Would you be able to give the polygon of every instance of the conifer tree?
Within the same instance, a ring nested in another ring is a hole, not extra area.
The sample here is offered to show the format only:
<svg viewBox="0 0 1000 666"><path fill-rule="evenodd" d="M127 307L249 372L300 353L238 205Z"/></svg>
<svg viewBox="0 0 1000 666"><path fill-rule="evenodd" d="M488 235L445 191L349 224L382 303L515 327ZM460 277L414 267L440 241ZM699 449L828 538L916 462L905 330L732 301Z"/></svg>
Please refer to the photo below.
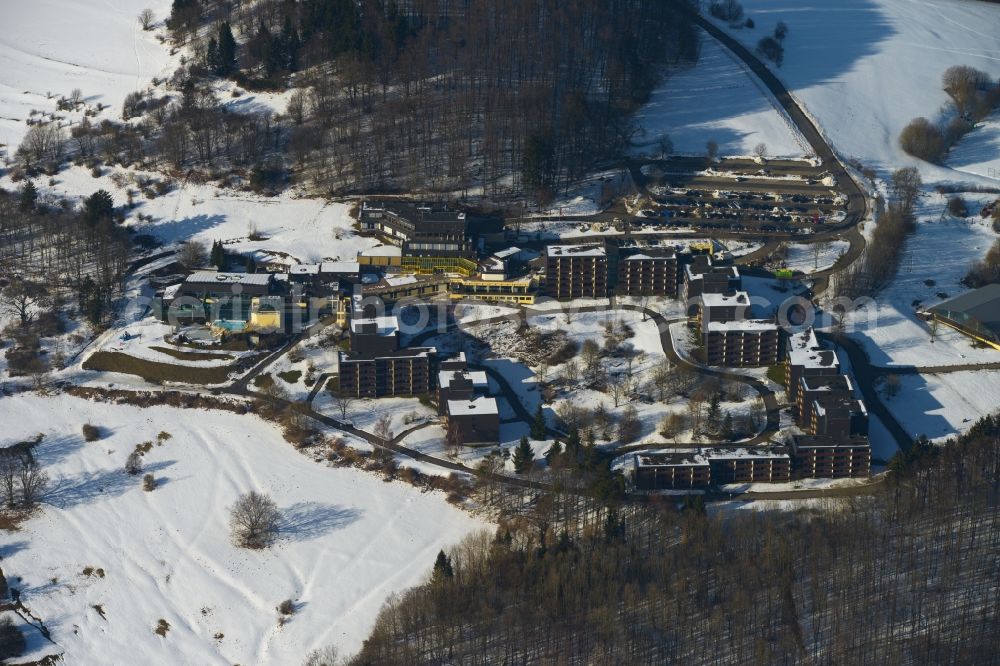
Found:
<svg viewBox="0 0 1000 666"><path fill-rule="evenodd" d="M216 73L220 75L225 75L230 73L236 68L236 43L231 30L229 22L223 22L219 28L217 54L217 63L215 69Z"/></svg>
<svg viewBox="0 0 1000 666"><path fill-rule="evenodd" d="M530 431L531 438L535 440L542 440L546 439L546 423L541 403L539 403L536 410Z"/></svg>
<svg viewBox="0 0 1000 666"><path fill-rule="evenodd" d="M545 452L544 456L548 464L551 466L556 457L562 453L562 447L558 439L556 439L550 448Z"/></svg>
<svg viewBox="0 0 1000 666"><path fill-rule="evenodd" d="M520 474L524 474L530 471L534 460L534 455L527 438L523 435L513 455L513 462L516 473Z"/></svg>
<svg viewBox="0 0 1000 666"><path fill-rule="evenodd" d="M432 574L432 581L435 583L440 583L446 580L453 578L454 573L450 557L445 554L443 550L440 550L435 561Z"/></svg>
<svg viewBox="0 0 1000 666"><path fill-rule="evenodd" d="M19 207L21 211L29 211L34 209L38 195L37 189L31 180L27 180L21 190L19 201Z"/></svg>

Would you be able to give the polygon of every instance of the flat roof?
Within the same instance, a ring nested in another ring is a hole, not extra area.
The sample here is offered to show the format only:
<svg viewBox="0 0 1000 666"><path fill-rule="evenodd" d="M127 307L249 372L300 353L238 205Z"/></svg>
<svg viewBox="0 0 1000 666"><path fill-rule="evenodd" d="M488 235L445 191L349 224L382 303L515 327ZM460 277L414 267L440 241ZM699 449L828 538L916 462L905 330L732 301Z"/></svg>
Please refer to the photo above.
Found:
<svg viewBox="0 0 1000 666"><path fill-rule="evenodd" d="M726 293L703 293L700 297L703 304L707 307L734 306L735 305L750 305L749 294L745 291L738 291Z"/></svg>
<svg viewBox="0 0 1000 666"><path fill-rule="evenodd" d="M380 336L388 336L393 335L399 332L399 325L398 318L394 316L383 316L381 317L351 319L351 331L358 334L362 325L375 323L376 327L376 334Z"/></svg>
<svg viewBox="0 0 1000 666"><path fill-rule="evenodd" d="M575 245L551 245L547 246L547 256L572 256L595 257L603 257L607 255L606 247L602 244L579 244Z"/></svg>
<svg viewBox="0 0 1000 666"><path fill-rule="evenodd" d="M289 273L295 275L317 275L320 271L320 264L297 264L299 265L294 265L289 268Z"/></svg>
<svg viewBox="0 0 1000 666"><path fill-rule="evenodd" d="M438 374L438 383L441 388L448 388L453 380L458 376L463 376L472 382L473 387L488 387L488 381L486 371L447 370L441 370Z"/></svg>
<svg viewBox="0 0 1000 666"><path fill-rule="evenodd" d="M470 400L450 400L447 402L448 414L452 416L487 415L498 415L499 411L496 399L491 397L480 396Z"/></svg>
<svg viewBox="0 0 1000 666"><path fill-rule="evenodd" d="M188 276L185 281L189 283L205 284L206 283L229 284L256 285L265 286L269 284L272 278L272 274L266 273L236 273L205 271L198 271Z"/></svg>
<svg viewBox="0 0 1000 666"><path fill-rule="evenodd" d="M358 253L359 256L390 256L397 257L401 256L402 251L401 247L389 244L385 244L363 250Z"/></svg>
<svg viewBox="0 0 1000 666"><path fill-rule="evenodd" d="M845 375L838 374L836 375L812 376L804 376L800 378L800 383L805 390L812 391L840 391L853 392L853 385L849 377Z"/></svg>
<svg viewBox="0 0 1000 666"><path fill-rule="evenodd" d="M870 448L869 439L862 435L855 435L848 438L836 438L824 435L792 435L792 444L794 449L806 449L827 448L831 449L842 448Z"/></svg>
<svg viewBox="0 0 1000 666"><path fill-rule="evenodd" d="M494 253L491 255L500 259L505 259L520 253L522 249L515 247L511 247Z"/></svg>
<svg viewBox="0 0 1000 666"><path fill-rule="evenodd" d="M348 261L335 261L331 262L322 262L320 265L320 273L356 273L360 271L360 265L357 261L352 262Z"/></svg>
<svg viewBox="0 0 1000 666"><path fill-rule="evenodd" d="M708 460L699 449L674 449L665 451L643 452L634 454L637 467L667 467L690 466L708 466Z"/></svg>
<svg viewBox="0 0 1000 666"><path fill-rule="evenodd" d="M839 368L839 362L835 351L822 348L812 328L789 335L787 344L788 358L791 364L809 368Z"/></svg>
<svg viewBox="0 0 1000 666"><path fill-rule="evenodd" d="M779 328L775 322L768 320L738 320L740 321L722 322L708 322L708 332L720 332L743 331L752 332L775 331Z"/></svg>
<svg viewBox="0 0 1000 666"><path fill-rule="evenodd" d="M351 351L350 352L344 351L339 352L339 358L341 363L346 363L372 361L379 359L406 358L425 357L437 352L436 347L406 347L390 352L364 355Z"/></svg>

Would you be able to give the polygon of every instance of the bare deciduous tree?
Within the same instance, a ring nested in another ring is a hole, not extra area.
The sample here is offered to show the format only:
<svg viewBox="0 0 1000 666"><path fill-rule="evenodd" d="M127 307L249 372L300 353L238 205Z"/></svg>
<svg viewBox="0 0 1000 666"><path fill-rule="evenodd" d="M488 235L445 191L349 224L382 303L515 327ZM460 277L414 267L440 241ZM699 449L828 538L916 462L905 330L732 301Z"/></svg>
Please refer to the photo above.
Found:
<svg viewBox="0 0 1000 666"><path fill-rule="evenodd" d="M22 279L15 279L4 289L0 303L0 312L12 317L18 317L22 326L31 322L34 316L36 308L44 306L49 301L48 292L42 285Z"/></svg>
<svg viewBox="0 0 1000 666"><path fill-rule="evenodd" d="M380 439L384 441L388 441L392 439L393 435L393 431L391 425L391 416L388 414L383 414L376 420L373 431L373 434Z"/></svg>
<svg viewBox="0 0 1000 666"><path fill-rule="evenodd" d="M178 253L178 260L188 269L204 266L208 260L208 253L203 242L191 240L183 243Z"/></svg>
<svg viewBox="0 0 1000 666"><path fill-rule="evenodd" d="M341 416L341 420L346 420L352 406L356 402L357 398L349 394L339 392L339 387L331 387L329 391L331 398L331 402L333 406Z"/></svg>
<svg viewBox="0 0 1000 666"><path fill-rule="evenodd" d="M23 460L18 473L18 481L21 498L24 505L31 508L38 500L48 485L49 477L47 473L33 460L27 460Z"/></svg>
<svg viewBox="0 0 1000 666"><path fill-rule="evenodd" d="M62 160L67 139L65 131L54 122L33 125L25 135L16 153L19 161L27 168L31 168L41 163L57 164Z"/></svg>
<svg viewBox="0 0 1000 666"><path fill-rule="evenodd" d="M263 548L270 544L277 535L280 518L280 513L273 499L266 494L255 491L251 491L240 496L230 510L230 522L231 534L235 544L241 547L252 548Z"/></svg>
<svg viewBox="0 0 1000 666"><path fill-rule="evenodd" d="M144 31L150 31L155 23L155 16L153 12L150 8L145 8L138 14L137 19Z"/></svg>

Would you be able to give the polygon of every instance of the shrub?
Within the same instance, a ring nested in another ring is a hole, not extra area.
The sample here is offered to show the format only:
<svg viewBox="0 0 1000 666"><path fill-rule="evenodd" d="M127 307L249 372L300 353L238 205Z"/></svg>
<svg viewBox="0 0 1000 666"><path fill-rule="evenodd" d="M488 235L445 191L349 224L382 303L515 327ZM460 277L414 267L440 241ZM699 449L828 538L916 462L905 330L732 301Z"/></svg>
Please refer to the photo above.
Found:
<svg viewBox="0 0 1000 666"><path fill-rule="evenodd" d="M773 37L767 36L758 41L757 50L766 58L774 62L779 66L783 63L783 47L780 42Z"/></svg>
<svg viewBox="0 0 1000 666"><path fill-rule="evenodd" d="M153 473L146 473L143 478L143 490L149 492L154 490L156 486L156 482Z"/></svg>
<svg viewBox="0 0 1000 666"><path fill-rule="evenodd" d="M158 620L156 628L154 628L154 633L155 633L162 637L165 637L170 628L169 622L162 618Z"/></svg>
<svg viewBox="0 0 1000 666"><path fill-rule="evenodd" d="M7 664L7 660L18 657L24 652L26 645L26 641L18 628L9 616L4 616L0 621L0 661Z"/></svg>
<svg viewBox="0 0 1000 666"><path fill-rule="evenodd" d="M741 4L738 0L713 0L709 6L709 12L712 16L721 20L733 22L740 21L744 14L744 10Z"/></svg>
<svg viewBox="0 0 1000 666"><path fill-rule="evenodd" d="M89 423L83 423L83 438L89 442L95 442L101 438L101 429L94 425Z"/></svg>
<svg viewBox="0 0 1000 666"><path fill-rule="evenodd" d="M955 217L966 217L968 213L965 200L959 196L955 196L948 199L947 209L949 214Z"/></svg>
<svg viewBox="0 0 1000 666"><path fill-rule="evenodd" d="M909 123L902 131L899 138L900 147L909 155L935 163L940 161L945 151L945 139L940 129L924 117L918 117Z"/></svg>
<svg viewBox="0 0 1000 666"><path fill-rule="evenodd" d="M277 610L280 614L287 616L293 614L296 610L294 602L290 599L286 599L278 605Z"/></svg>
<svg viewBox="0 0 1000 666"><path fill-rule="evenodd" d="M134 451L129 454L126 460L124 467L126 473L134 476L140 474L143 468L142 456L138 451Z"/></svg>

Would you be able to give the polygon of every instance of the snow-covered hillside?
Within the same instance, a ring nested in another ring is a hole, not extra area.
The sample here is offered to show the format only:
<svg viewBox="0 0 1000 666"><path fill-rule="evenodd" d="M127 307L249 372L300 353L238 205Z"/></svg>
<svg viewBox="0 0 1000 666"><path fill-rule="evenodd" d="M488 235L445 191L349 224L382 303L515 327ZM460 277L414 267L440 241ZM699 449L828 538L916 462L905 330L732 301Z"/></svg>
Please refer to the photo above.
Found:
<svg viewBox="0 0 1000 666"><path fill-rule="evenodd" d="M439 550L485 524L448 505L441 493L423 493L403 483L388 483L356 469L330 469L296 452L272 425L251 416L160 407L146 409L90 402L66 396L46 397L25 394L0 399L0 420L4 425L4 444L44 432L37 456L54 480L40 514L23 524L21 532L3 538L3 569L30 609L45 621L70 664L299 664L309 650L332 643L349 653L359 648L387 595L422 581ZM285 516L279 541L267 551L246 551L229 544L227 509L240 493L254 489L270 493ZM172 436L145 454L145 466L158 480L155 491L143 492L141 479L124 474L122 463L138 443L155 440L161 430ZM79 430L86 421L102 427L104 439L86 443ZM289 598L298 610L280 627L276 606ZM162 617L171 627L163 638L152 631ZM85 567L102 568L105 576L83 574ZM53 648L36 642L42 653Z"/></svg>
<svg viewBox="0 0 1000 666"><path fill-rule="evenodd" d="M32 110L49 113L56 111L56 97L69 95L75 87L80 89L86 102L92 106L99 102L110 107L95 119L118 118L125 95L148 85L152 78L170 75L179 57L170 55L167 47L155 38L163 33L162 21L169 13L171 3L167 0L31 0L0 3L0 96L0 144L7 144L12 155L28 127L24 121L30 117ZM151 8L158 22L155 30L143 32L136 17L143 8ZM59 112L70 120L79 120L79 114Z"/></svg>
<svg viewBox="0 0 1000 666"><path fill-rule="evenodd" d="M901 129L916 116L938 119L949 100L941 85L941 74L953 64L971 65L996 77L1000 75L1000 5L983 2L952 0L843 0L836 2L790 0L743 0L746 15L755 21L755 28L731 29L729 33L753 49L760 38L771 34L779 20L790 28L784 41L785 55L781 68L772 68L819 124L838 152L884 172L914 163L922 168L926 179L956 179L959 175L918 161L902 152L897 141ZM986 175L985 159L965 157L959 151L951 164L959 168L964 161L978 165L972 170ZM962 142L976 143L980 140L975 131Z"/></svg>
<svg viewBox="0 0 1000 666"><path fill-rule="evenodd" d="M662 85L653 92L651 99L635 116L641 130L634 153L658 154L658 139L665 134L672 139L675 154L705 154L707 141L716 141L722 154L737 155L751 155L757 143L765 143L771 156L799 157L809 153L808 146L760 82L746 71L742 63L710 36L701 31L701 46L698 62L693 65L686 65L670 72Z"/></svg>

